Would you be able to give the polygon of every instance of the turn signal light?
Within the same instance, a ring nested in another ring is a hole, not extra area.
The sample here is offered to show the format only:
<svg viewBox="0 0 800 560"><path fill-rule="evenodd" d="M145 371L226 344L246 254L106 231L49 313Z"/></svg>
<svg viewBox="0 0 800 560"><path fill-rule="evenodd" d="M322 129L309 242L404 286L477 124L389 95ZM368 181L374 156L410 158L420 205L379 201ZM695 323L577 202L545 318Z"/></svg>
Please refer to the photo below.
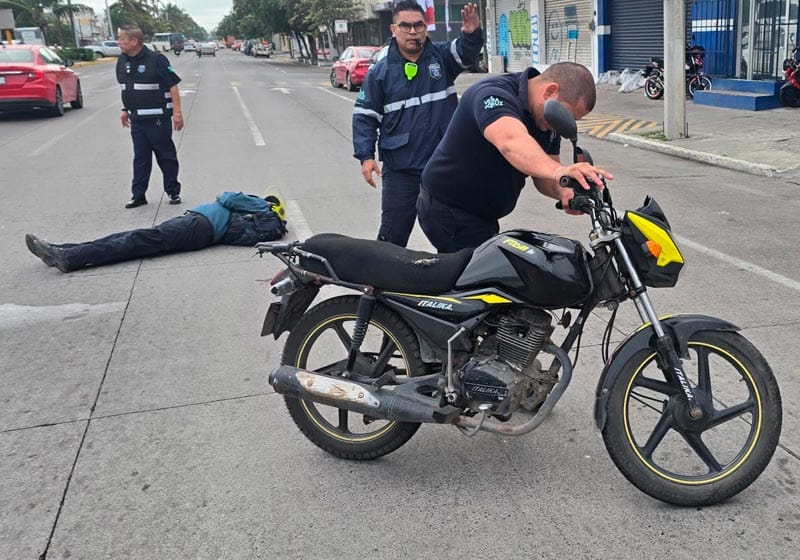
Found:
<svg viewBox="0 0 800 560"><path fill-rule="evenodd" d="M27 77L26 81L33 81L37 80L42 79L43 75L44 74L40 71L32 71L27 73Z"/></svg>
<svg viewBox="0 0 800 560"><path fill-rule="evenodd" d="M653 257L658 258L662 251L662 248L660 244L652 240L648 240L645 244L648 251Z"/></svg>

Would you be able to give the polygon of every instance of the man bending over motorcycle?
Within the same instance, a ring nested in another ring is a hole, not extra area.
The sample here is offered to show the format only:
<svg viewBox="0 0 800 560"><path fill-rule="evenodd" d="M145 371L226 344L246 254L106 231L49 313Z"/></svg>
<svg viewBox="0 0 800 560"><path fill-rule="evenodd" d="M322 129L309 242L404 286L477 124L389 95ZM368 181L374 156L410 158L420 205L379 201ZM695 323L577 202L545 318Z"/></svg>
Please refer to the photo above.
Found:
<svg viewBox="0 0 800 560"><path fill-rule="evenodd" d="M439 252L447 253L476 247L499 232L498 219L512 212L528 176L532 177L535 187L544 195L560 201L568 213L578 213L568 208L569 201L574 195L573 189L559 186L560 177L570 176L588 190L591 183L602 186L600 175L613 180L611 173L585 162L566 166L559 164L560 138L543 117L545 100L557 99L579 120L593 109L596 99L594 79L586 67L565 61L551 66L542 73L532 67L520 73L507 74L482 80L465 91L443 138L423 171L421 192L417 202L419 221L425 234Z"/></svg>

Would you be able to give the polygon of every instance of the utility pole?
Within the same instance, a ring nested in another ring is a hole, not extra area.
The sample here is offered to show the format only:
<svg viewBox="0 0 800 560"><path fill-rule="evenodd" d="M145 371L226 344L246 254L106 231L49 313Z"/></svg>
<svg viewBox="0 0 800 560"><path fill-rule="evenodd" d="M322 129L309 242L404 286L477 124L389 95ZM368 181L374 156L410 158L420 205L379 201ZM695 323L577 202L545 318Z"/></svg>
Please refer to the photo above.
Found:
<svg viewBox="0 0 800 560"><path fill-rule="evenodd" d="M111 13L108 4L108 0L105 0L106 14L108 29L109 35L107 36L111 39L115 39L115 35L112 22Z"/></svg>
<svg viewBox="0 0 800 560"><path fill-rule="evenodd" d="M686 93L684 61L685 53L685 0L664 0L665 87L664 118L664 133L667 140L671 140L688 137L685 101Z"/></svg>

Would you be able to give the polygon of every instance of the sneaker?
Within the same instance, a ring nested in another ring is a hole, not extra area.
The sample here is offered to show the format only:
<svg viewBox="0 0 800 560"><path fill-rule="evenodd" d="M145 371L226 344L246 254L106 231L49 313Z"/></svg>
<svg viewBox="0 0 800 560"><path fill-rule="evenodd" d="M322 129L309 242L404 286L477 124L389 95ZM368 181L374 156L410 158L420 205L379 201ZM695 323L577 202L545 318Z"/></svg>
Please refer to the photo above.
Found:
<svg viewBox="0 0 800 560"><path fill-rule="evenodd" d="M171 194L167 196L169 200L168 199L169 204L173 205L177 205L183 203L179 194Z"/></svg>
<svg viewBox="0 0 800 560"><path fill-rule="evenodd" d="M26 234L25 239L26 244L29 250L43 261L47 266L54 267L64 273L69 272L66 262L59 248L53 246L43 241L31 234Z"/></svg>
<svg viewBox="0 0 800 560"><path fill-rule="evenodd" d="M131 209L148 204L147 200L143 198L139 199L137 198L132 198L125 206L126 209Z"/></svg>

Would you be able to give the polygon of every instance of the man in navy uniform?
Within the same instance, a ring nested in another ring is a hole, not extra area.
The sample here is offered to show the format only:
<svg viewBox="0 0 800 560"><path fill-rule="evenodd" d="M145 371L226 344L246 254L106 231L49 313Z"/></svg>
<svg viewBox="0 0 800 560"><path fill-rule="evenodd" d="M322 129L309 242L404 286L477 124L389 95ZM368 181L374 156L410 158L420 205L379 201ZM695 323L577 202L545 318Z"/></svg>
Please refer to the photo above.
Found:
<svg viewBox="0 0 800 560"><path fill-rule="evenodd" d="M181 185L178 180L178 162L176 148L172 138L173 120L175 131L183 129L183 118L178 83L181 81L165 56L150 50L144 45L144 34L137 25L123 25L118 30L118 40L122 53L117 62L116 77L121 86L123 106L120 115L122 127L130 127L134 150L132 190L132 197L125 207L134 208L147 204L146 193L152 167L152 157L154 153L163 175L164 190L171 204L181 204Z"/></svg>
<svg viewBox="0 0 800 560"><path fill-rule="evenodd" d="M462 24L460 36L450 42L433 42L428 39L424 12L416 0L403 0L394 7L391 39L387 55L370 69L355 104L352 119L354 155L361 163L362 176L371 187L375 188L374 174L382 177L381 222L378 238L400 246L406 245L416 217L416 201L419 193L421 172L443 135L458 102L454 81L461 72L475 63L484 42L476 5L469 3L461 10ZM382 170L375 161L376 140L383 165Z"/></svg>
<svg viewBox="0 0 800 560"><path fill-rule="evenodd" d="M568 61L549 66L543 73L532 67L522 72L489 77L474 84L465 91L445 135L422 173L422 185L417 206L420 225L428 238L441 254L479 246L499 232L499 219L513 211L528 176L541 194L560 201L567 213L581 213L568 208L569 201L574 195L573 189L560 187L560 179L568 175L588 190L590 183L601 184L600 175L613 180L611 173L585 162L564 166L560 162L560 138L544 117L544 104L549 99L560 101L577 121L594 109L596 92L593 76L584 66Z"/></svg>

